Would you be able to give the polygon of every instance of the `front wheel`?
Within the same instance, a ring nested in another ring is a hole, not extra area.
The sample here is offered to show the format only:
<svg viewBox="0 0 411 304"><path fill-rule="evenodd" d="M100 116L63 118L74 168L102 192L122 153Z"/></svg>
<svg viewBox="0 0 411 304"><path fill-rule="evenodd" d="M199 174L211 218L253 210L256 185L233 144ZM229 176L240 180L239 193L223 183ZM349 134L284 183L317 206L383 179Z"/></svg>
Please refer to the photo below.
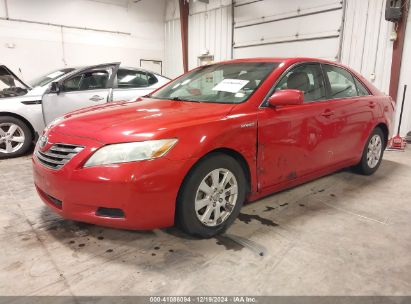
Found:
<svg viewBox="0 0 411 304"><path fill-rule="evenodd" d="M245 199L246 191L246 179L242 166L233 158L224 154L217 153L208 156L195 166L193 170L189 173L184 182L177 203L177 223L186 233L202 237L211 237L224 231L231 225L238 215Z"/></svg>
<svg viewBox="0 0 411 304"><path fill-rule="evenodd" d="M371 175L376 172L380 165L383 157L385 146L384 134L380 128L375 128L368 139L364 149L362 157L360 163L356 167L357 171L361 174L366 175Z"/></svg>
<svg viewBox="0 0 411 304"><path fill-rule="evenodd" d="M4 158L8 158L20 156L27 152L31 146L33 136L31 131L29 127L22 121L14 117L8 116L2 116L0 119L0 159Z"/></svg>

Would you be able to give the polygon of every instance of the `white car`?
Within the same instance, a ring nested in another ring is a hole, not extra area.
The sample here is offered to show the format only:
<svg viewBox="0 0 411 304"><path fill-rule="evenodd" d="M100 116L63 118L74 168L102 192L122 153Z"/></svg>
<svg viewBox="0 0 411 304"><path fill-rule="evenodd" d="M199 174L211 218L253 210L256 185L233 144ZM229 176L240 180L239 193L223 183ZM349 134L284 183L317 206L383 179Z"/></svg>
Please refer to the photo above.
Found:
<svg viewBox="0 0 411 304"><path fill-rule="evenodd" d="M0 158L16 157L26 153L42 132L46 125L55 119L71 111L90 106L123 100L134 101L137 97L146 95L169 82L168 78L143 69L120 66L120 63L111 63L81 68L66 68L52 72L36 80L30 85L26 84L5 66L0 65Z"/></svg>

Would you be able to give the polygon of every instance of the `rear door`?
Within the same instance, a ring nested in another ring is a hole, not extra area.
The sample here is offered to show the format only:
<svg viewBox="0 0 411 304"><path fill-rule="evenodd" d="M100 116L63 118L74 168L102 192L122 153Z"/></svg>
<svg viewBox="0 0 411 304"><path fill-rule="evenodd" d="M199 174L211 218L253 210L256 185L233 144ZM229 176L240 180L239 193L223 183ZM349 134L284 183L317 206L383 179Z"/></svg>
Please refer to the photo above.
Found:
<svg viewBox="0 0 411 304"><path fill-rule="evenodd" d="M106 103L112 100L112 93L114 80L120 63L113 63L111 64L98 65L82 69L76 73L71 74L59 81L60 93L52 93L48 91L43 95L42 102L44 120L46 125L56 118L72 111L82 108Z"/></svg>
<svg viewBox="0 0 411 304"><path fill-rule="evenodd" d="M328 64L322 64L328 88L328 96L329 102L333 109L333 113L336 123L333 131L335 135L332 140L334 162L337 163L348 161L352 159L358 158L361 154L366 140L375 120L374 114L377 104L373 102L372 97L364 85L354 76L347 70L339 66Z"/></svg>
<svg viewBox="0 0 411 304"><path fill-rule="evenodd" d="M150 93L162 85L163 83L159 81L155 74L149 72L144 70L133 69L127 68L120 68L117 73L117 76L114 83L113 99L114 101L123 100L134 100L138 97L146 95Z"/></svg>

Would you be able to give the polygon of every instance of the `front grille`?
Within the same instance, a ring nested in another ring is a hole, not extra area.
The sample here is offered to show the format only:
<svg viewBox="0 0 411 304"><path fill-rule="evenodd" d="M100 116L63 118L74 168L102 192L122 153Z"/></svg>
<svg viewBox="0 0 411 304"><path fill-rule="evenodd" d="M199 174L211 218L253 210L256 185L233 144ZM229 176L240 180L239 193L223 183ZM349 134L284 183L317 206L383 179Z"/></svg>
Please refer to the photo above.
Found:
<svg viewBox="0 0 411 304"><path fill-rule="evenodd" d="M38 160L45 166L49 168L57 170L61 168L68 162L76 155L84 149L84 147L76 145L57 143L59 144L53 144L48 150L44 152L36 150L35 154Z"/></svg>

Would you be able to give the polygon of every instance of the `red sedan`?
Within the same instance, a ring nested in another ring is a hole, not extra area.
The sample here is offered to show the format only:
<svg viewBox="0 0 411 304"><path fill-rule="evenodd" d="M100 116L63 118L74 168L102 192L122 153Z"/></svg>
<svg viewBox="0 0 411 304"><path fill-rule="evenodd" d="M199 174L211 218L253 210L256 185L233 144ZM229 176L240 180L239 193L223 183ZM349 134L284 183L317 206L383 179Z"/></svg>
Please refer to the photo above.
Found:
<svg viewBox="0 0 411 304"><path fill-rule="evenodd" d="M176 79L150 95L131 103L121 102L77 111L55 121L48 127L37 145L33 158L35 186L44 202L64 218L124 229L148 229L166 227L177 224L188 233L203 237L210 237L223 231L235 220L244 201L252 201L277 191L291 187L346 167L354 166L361 174L370 175L379 168L389 135L394 107L393 99L384 95L360 75L348 68L332 62L308 58L235 60L200 67Z"/></svg>

